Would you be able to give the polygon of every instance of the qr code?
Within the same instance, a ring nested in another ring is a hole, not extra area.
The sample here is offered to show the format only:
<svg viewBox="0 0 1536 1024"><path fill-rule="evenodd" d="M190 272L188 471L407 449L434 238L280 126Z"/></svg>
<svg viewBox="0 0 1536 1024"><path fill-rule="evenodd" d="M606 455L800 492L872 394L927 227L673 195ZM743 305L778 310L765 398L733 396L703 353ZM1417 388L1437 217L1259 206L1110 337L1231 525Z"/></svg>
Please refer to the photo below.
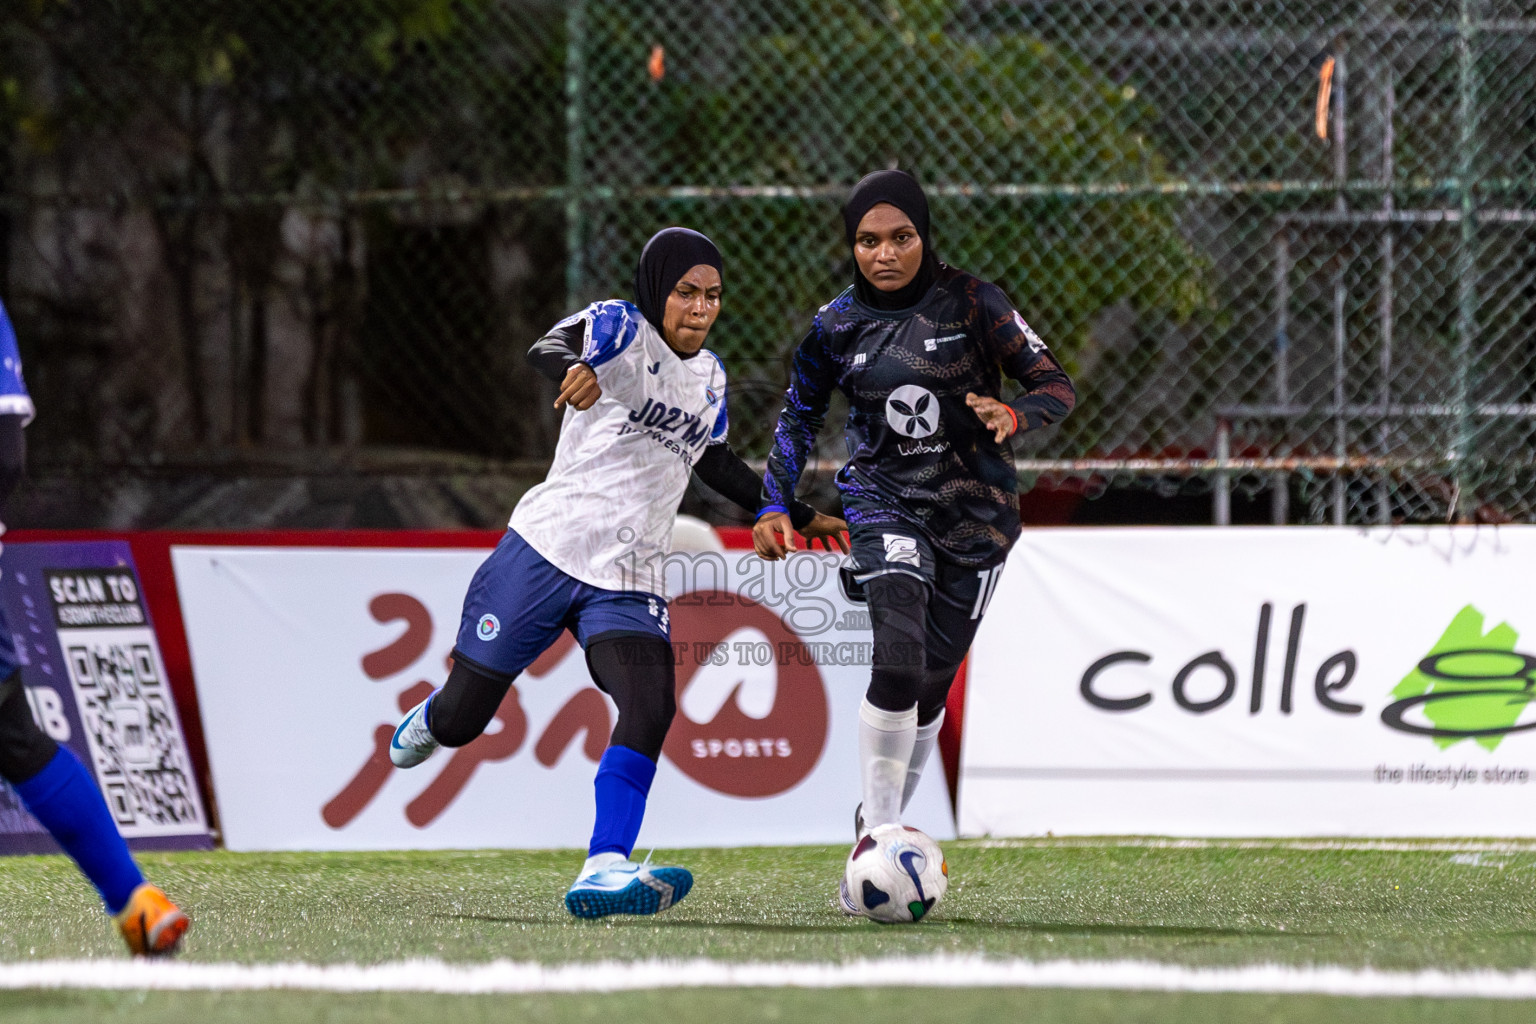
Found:
<svg viewBox="0 0 1536 1024"><path fill-rule="evenodd" d="M125 837L152 835L203 825L203 816L168 690L160 676L154 651L147 639L137 642L115 629L116 636L102 640L71 639L64 644L65 658L99 782L111 811Z"/></svg>

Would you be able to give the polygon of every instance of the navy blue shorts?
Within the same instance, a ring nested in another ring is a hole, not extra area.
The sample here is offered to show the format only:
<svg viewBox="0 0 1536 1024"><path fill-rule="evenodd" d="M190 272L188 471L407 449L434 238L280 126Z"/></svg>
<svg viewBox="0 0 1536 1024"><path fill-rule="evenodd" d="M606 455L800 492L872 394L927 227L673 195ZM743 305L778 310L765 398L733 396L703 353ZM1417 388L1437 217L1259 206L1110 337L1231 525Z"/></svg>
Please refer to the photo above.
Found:
<svg viewBox="0 0 1536 1024"><path fill-rule="evenodd" d="M571 629L583 649L603 634L654 636L666 643L671 640L665 599L643 592L606 590L578 580L549 563L517 533L509 528L494 551L478 569L466 593L454 655L488 674L510 678L520 673L559 638L561 631Z"/></svg>
<svg viewBox="0 0 1536 1024"><path fill-rule="evenodd" d="M925 534L912 525L899 523L854 524L850 529L851 549L850 565L844 569L843 584L845 595L854 601L866 600L865 584L877 577L893 573L912 576L926 584L928 592L925 618L929 666L957 666L968 651L1004 568L1004 561L987 568L966 567L952 562L935 551Z"/></svg>

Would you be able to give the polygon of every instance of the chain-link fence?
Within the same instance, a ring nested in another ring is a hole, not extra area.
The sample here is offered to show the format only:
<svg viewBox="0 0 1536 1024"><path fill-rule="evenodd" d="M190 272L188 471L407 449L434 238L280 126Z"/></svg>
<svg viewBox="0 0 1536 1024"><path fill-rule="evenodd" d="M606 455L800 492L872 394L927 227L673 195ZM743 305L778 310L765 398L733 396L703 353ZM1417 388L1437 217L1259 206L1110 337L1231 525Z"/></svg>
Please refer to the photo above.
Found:
<svg viewBox="0 0 1536 1024"><path fill-rule="evenodd" d="M1382 522L1536 518L1536 332L1529 326L1536 301L1536 5L1513 0L1046 2L1035 0L272 0L256 3L21 1L0 21L4 286L44 416L33 429L39 458L82 469L159 463L214 467L257 456L302 468L322 456L421 469L548 457L555 431L550 389L523 366L521 352L550 322L591 298L625 294L640 245L658 227L677 222L709 232L726 254L727 305L711 339L738 383L732 430L744 455L762 455L789 355L813 312L851 280L837 209L848 185L873 167L902 165L928 185L940 258L1002 285L1076 378L1080 407L1064 427L1018 442L1025 480L1208 489L1218 518L1238 495L1280 521Z"/></svg>

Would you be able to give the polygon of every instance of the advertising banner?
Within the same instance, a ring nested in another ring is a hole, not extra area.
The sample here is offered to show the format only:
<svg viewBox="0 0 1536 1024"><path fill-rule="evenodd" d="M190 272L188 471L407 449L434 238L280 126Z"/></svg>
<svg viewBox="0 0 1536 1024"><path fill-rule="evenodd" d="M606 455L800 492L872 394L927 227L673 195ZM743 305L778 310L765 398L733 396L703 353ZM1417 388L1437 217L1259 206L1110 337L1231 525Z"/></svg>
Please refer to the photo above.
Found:
<svg viewBox="0 0 1536 1024"><path fill-rule="evenodd" d="M962 835L1139 834L1226 836L1536 836L1536 640L1536 597L1528 578L1536 559L1536 527L1353 530L1320 528L1031 530L1013 551L971 654L959 790L959 828Z"/></svg>
<svg viewBox="0 0 1536 1024"><path fill-rule="evenodd" d="M441 750L417 769L395 770L386 749L398 718L445 679L467 585L486 550L213 548L188 546L172 551L226 845L233 850L526 847L585 848L593 822L593 776L615 719L614 705L592 683L582 653L568 633L519 678L484 736L461 749ZM749 552L674 555L668 567L670 628L678 663L679 703L650 799L639 848L852 842L852 815L859 798L857 709L868 684L871 637L864 608L846 603L836 582L837 557L807 553L769 564ZM954 835L943 767L936 756L906 818L938 839Z"/></svg>
<svg viewBox="0 0 1536 1024"><path fill-rule="evenodd" d="M120 832L135 849L210 849L212 843L165 670L127 544L119 542L7 544L0 559L0 600L20 664L21 678L36 721L53 740L70 748L92 770ZM44 829L27 813L12 790L0 782L0 853L29 853L57 850Z"/></svg>

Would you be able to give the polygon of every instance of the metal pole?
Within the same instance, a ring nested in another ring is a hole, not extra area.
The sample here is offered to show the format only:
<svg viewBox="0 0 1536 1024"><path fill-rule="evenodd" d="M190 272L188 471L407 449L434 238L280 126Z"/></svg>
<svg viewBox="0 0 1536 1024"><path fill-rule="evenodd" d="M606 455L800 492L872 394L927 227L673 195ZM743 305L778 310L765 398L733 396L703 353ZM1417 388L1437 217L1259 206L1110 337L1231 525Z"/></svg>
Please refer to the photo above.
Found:
<svg viewBox="0 0 1536 1024"><path fill-rule="evenodd" d="M1275 258L1275 292L1276 296L1275 327L1275 401L1282 407L1290 405L1290 394L1288 370L1289 346L1288 326L1290 293L1289 285L1290 255L1290 229L1282 224L1277 231ZM1289 474L1277 471L1271 478L1271 521L1273 525L1284 525L1288 519ZM1289 431L1284 431L1283 438L1289 442Z"/></svg>
<svg viewBox="0 0 1536 1024"><path fill-rule="evenodd" d="M1474 184L1475 166L1473 149L1476 137L1476 85L1475 57L1472 45L1476 0L1462 0L1457 42L1460 131L1457 176L1461 228L1458 252L1458 297L1454 402L1459 412L1451 457L1453 472L1453 504L1448 510L1448 520L1456 521L1465 485L1462 476L1464 461L1470 457L1473 440L1471 415L1471 368L1476 330L1477 295L1476 280L1476 226Z"/></svg>
<svg viewBox="0 0 1536 1024"><path fill-rule="evenodd" d="M1335 270L1333 295L1334 352L1335 364L1333 403L1335 433L1334 456L1342 460L1347 453L1347 422L1344 415L1345 398L1344 361L1347 342L1345 309L1346 293L1343 268ZM1346 489L1343 474L1335 474L1331 482L1332 520L1335 526L1344 526L1346 519Z"/></svg>
<svg viewBox="0 0 1536 1024"><path fill-rule="evenodd" d="M1342 460L1347 453L1347 424L1344 416L1347 339L1346 308L1346 285L1344 265L1346 245L1341 245L1336 257L1333 284L1334 353L1334 380L1335 456ZM1347 179L1348 167L1346 111L1346 49L1341 40L1338 49L1334 79L1334 173L1336 182L1342 186ZM1332 481L1332 518L1334 525L1343 526L1346 519L1346 490L1343 474L1335 474ZM1344 194L1341 190L1335 197L1335 210L1341 214L1348 211Z"/></svg>
<svg viewBox="0 0 1536 1024"><path fill-rule="evenodd" d="M1213 495L1213 518L1216 526L1231 526L1231 486L1230 477L1224 468L1231 456L1230 445L1231 421L1222 416L1217 422L1216 450L1215 454L1218 468L1215 477L1215 487Z"/></svg>
<svg viewBox="0 0 1536 1024"><path fill-rule="evenodd" d="M584 191L583 86L585 30L585 0L569 0L566 19L567 47L565 66L565 83L567 146L567 164L565 198L567 258L566 275L567 309L574 309L582 300L584 293L583 256L585 236L584 210L582 200Z"/></svg>
<svg viewBox="0 0 1536 1024"><path fill-rule="evenodd" d="M1394 172L1394 145L1395 89L1390 62L1385 71L1385 81L1382 99L1383 134L1382 153L1383 208L1389 218L1383 228L1379 290L1379 315L1381 323L1381 341L1379 359L1380 376L1377 401L1384 408L1390 407L1392 390L1391 383L1395 318L1395 228L1389 219L1395 205L1391 189ZM1391 520L1391 500L1390 477L1382 476L1376 484L1377 522L1388 525ZM1378 428L1378 448L1384 458L1391 445L1390 426L1385 417Z"/></svg>

